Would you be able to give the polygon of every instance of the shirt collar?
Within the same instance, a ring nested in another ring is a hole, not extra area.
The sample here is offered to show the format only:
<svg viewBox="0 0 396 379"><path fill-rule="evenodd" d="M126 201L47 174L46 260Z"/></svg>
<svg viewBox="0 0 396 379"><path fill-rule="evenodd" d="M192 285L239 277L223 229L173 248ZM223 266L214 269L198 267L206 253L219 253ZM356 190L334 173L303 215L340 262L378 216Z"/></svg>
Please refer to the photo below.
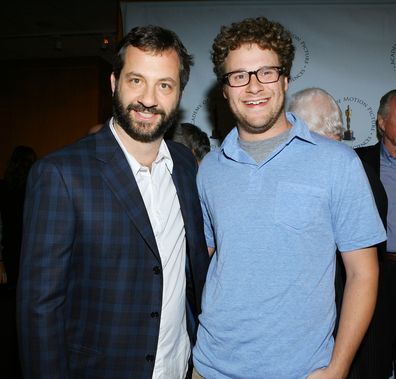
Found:
<svg viewBox="0 0 396 379"><path fill-rule="evenodd" d="M129 153L124 145L120 139L114 127L114 121L113 117L110 121L110 128L114 136L121 148L124 153L125 157L126 157L131 168L134 176L136 176L141 169L146 167L138 162L133 155ZM173 161L167 145L164 140L162 140L160 146L158 154L153 163L153 165L159 164L163 161L171 175L173 171Z"/></svg>
<svg viewBox="0 0 396 379"><path fill-rule="evenodd" d="M395 164L396 162L396 158L392 157L384 144L382 140L380 144L381 148L381 158L388 162L388 163Z"/></svg>
<svg viewBox="0 0 396 379"><path fill-rule="evenodd" d="M292 127L289 134L289 139L287 143L288 143L294 138L298 138L307 142L314 144L316 144L316 143L308 127L303 120L297 117L294 113L290 112L286 112L286 116L288 120L292 125Z"/></svg>
<svg viewBox="0 0 396 379"><path fill-rule="evenodd" d="M173 170L173 161L170 152L166 143L163 139L160 145L159 151L157 157L154 162L156 164L160 163L163 160L169 172L172 174Z"/></svg>
<svg viewBox="0 0 396 379"><path fill-rule="evenodd" d="M232 159L244 163L255 163L252 158L250 158L246 152L240 147L238 130L235 126L227 136L220 147L223 152L223 154ZM288 139L286 141L283 145L282 148L290 143L294 138L298 138L305 141L309 143L316 144L306 124L294 114L290 112L286 112L287 120L291 123L292 127L289 131Z"/></svg>

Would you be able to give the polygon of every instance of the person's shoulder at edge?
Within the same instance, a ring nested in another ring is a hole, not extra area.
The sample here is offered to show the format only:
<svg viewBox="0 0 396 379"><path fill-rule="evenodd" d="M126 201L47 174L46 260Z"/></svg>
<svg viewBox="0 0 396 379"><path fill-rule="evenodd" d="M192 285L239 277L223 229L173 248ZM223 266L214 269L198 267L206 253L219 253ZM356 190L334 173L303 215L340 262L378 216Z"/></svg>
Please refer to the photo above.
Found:
<svg viewBox="0 0 396 379"><path fill-rule="evenodd" d="M330 162L332 162L338 166L342 166L346 167L350 164L354 165L354 161L360 162L360 159L358 155L355 150L344 142L340 141L333 140L317 133L311 131L311 133L318 149L323 156L323 160Z"/></svg>

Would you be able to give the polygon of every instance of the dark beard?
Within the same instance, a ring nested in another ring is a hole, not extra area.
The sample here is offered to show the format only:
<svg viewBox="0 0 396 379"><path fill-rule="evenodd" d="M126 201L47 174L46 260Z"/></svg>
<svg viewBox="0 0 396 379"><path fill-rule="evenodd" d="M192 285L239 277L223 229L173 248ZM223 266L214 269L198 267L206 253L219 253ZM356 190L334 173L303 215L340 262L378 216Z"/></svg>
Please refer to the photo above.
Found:
<svg viewBox="0 0 396 379"><path fill-rule="evenodd" d="M144 142L146 143L155 141L163 137L167 130L177 121L178 117L179 100L174 109L173 108L167 116L164 111L154 107L148 107L148 108L141 104L130 104L124 109L119 97L118 90L116 89L113 96L113 115L116 122L131 138L137 141ZM147 111L148 112L161 115L161 119L157 125L152 131L145 133L140 130L145 128L146 123L133 121L130 117L130 112L133 110L139 112Z"/></svg>

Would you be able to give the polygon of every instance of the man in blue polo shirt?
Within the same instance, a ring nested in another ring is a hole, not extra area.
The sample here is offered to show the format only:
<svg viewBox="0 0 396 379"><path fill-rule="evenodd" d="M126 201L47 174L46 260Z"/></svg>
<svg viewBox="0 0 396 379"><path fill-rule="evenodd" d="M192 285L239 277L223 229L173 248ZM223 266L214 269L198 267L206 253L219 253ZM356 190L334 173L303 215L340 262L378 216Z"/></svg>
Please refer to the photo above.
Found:
<svg viewBox="0 0 396 379"><path fill-rule="evenodd" d="M386 238L364 170L355 152L347 146L310 132L305 124L292 113L285 113L284 104L294 53L291 35L281 24L261 18L244 20L222 28L213 45L212 57L216 74L223 86L223 92L237 121L237 127L230 132L219 150L209 153L202 162L197 179L205 221L206 238L212 258L205 287L197 343L194 349L194 377L260 379L337 379L346 377L350 364L371 319L376 299L378 268L375 245ZM341 251L347 274L343 308L336 341L332 337L335 318L334 286L335 252L337 247Z"/></svg>

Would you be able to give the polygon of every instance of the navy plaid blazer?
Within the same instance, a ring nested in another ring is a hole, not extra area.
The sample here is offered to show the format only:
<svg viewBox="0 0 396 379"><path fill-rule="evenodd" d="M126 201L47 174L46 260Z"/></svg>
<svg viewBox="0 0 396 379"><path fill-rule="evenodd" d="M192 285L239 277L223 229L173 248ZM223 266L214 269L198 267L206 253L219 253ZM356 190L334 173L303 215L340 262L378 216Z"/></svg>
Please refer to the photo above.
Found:
<svg viewBox="0 0 396 379"><path fill-rule="evenodd" d="M49 379L102 379L151 378L153 369L158 340L162 299L162 266L155 239L144 203L129 165L108 124L97 133L86 137L74 144L50 155L37 162L30 172L26 198L20 272L18 287L17 325L24 378ZM209 262L204 236L201 210L195 182L196 164L190 150L179 144L167 142L174 164L172 177L177 191L185 227L187 244L186 276L187 280L188 330L193 343L196 326L196 318L200 311L201 295Z"/></svg>

